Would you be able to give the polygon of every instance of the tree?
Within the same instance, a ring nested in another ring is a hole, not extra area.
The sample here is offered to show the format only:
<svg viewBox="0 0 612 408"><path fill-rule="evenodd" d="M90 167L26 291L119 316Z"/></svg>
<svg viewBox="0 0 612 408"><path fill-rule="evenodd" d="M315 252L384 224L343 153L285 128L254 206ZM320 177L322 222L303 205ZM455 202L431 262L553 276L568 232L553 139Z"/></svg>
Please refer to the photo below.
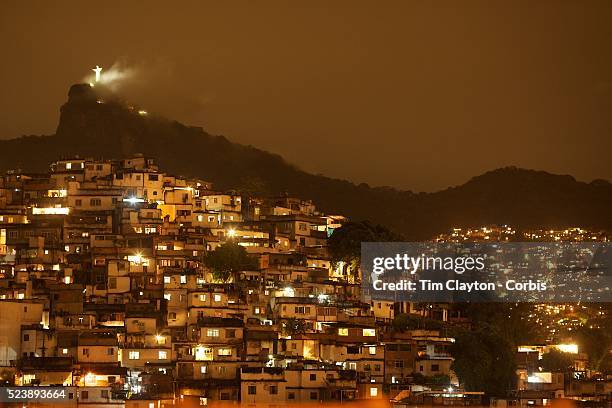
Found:
<svg viewBox="0 0 612 408"><path fill-rule="evenodd" d="M455 336L456 340L450 348L451 353L454 358L451 368L457 375L467 391L483 391L490 396L505 396L514 386L516 382L515 347L509 341L493 331L487 330L478 330L476 331L462 331Z"/></svg>
<svg viewBox="0 0 612 408"><path fill-rule="evenodd" d="M348 275L354 275L359 269L361 258L361 244L364 242L384 242L401 241L401 237L382 226L378 225L374 225L367 221L360 222L349 222L333 232L328 241L328 249L331 255L333 263L336 267L339 263L343 263Z"/></svg>
<svg viewBox="0 0 612 408"><path fill-rule="evenodd" d="M512 303L479 303L473 304L457 305L465 315L469 317L472 324L472 329L459 331L455 335L456 341L451 348L451 352L455 358L453 369L464 384L467 390L483 391L492 396L503 396L515 386L516 380L515 353L519 344L537 340L541 335L529 322L528 315L533 311L533 306L528 304Z"/></svg>
<svg viewBox="0 0 612 408"><path fill-rule="evenodd" d="M597 328L581 327L574 335L580 348L580 352L585 352L589 357L590 367L595 370L605 372L609 370L608 366L610 362L610 351L612 348L612 333L608 330ZM611 326L603 324L602 327L609 327Z"/></svg>
<svg viewBox="0 0 612 408"><path fill-rule="evenodd" d="M553 349L553 350L543 354L540 362L541 366L544 371L559 372L566 372L570 371L573 367L574 363L574 359L572 355L558 350Z"/></svg>
<svg viewBox="0 0 612 408"><path fill-rule="evenodd" d="M415 372L411 374L412 379L412 383L419 385L425 385L446 386L450 386L450 377L447 375L443 375L425 376L419 372Z"/></svg>
<svg viewBox="0 0 612 408"><path fill-rule="evenodd" d="M307 328L305 321L303 320L291 317L286 320L283 324L283 334L287 336L292 336L298 334L303 334L306 332Z"/></svg>
<svg viewBox="0 0 612 408"><path fill-rule="evenodd" d="M392 325L393 330L400 332L417 328L417 326L414 321L415 320L410 319L409 315L404 313L400 313L393 318Z"/></svg>
<svg viewBox="0 0 612 408"><path fill-rule="evenodd" d="M533 313L533 305L526 303L471 303L457 306L462 309L463 314L469 317L474 327L478 329L484 329L496 332L500 336L504 338L515 345L524 344L541 341L542 337L541 329L534 327L535 325L531 323L528 317L530 313Z"/></svg>
<svg viewBox="0 0 612 408"><path fill-rule="evenodd" d="M256 260L248 255L245 249L241 246L234 242L229 241L218 247L204 258L204 264L213 271L213 278L226 282L232 277L237 280L235 275L241 271L258 269L258 265Z"/></svg>
<svg viewBox="0 0 612 408"><path fill-rule="evenodd" d="M409 330L421 329L430 330L439 330L443 329L443 324L437 320L426 318L420 317L416 317L409 315L405 313L400 313L394 317L392 323L392 327L394 331L403 332Z"/></svg>

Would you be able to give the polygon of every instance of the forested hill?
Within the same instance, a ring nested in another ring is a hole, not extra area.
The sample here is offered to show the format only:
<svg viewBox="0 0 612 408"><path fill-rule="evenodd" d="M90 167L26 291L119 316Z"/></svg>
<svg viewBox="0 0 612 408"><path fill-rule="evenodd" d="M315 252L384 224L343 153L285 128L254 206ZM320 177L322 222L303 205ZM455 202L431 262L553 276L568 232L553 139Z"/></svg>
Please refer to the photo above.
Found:
<svg viewBox="0 0 612 408"><path fill-rule="evenodd" d="M463 185L432 193L416 193L388 188L377 188L304 172L277 155L249 146L234 143L222 136L210 135L201 128L187 126L178 122L147 113L122 101L115 96L85 84L71 86L68 100L61 108L60 118L56 133L49 136L28 136L0 141L0 170L21 168L26 171L47 171L50 163L60 158L78 154L82 157L117 158L136 153L155 157L163 169L172 173L199 177L213 182L220 189L230 188L264 195L284 193L314 200L318 206L328 213L341 213L355 220L367 219L386 226L412 240L425 239L456 226L476 226L486 224L510 224L519 228L579 226L612 230L612 184L602 180L589 183L578 182L573 177L517 168L505 168L494 170L473 178Z"/></svg>

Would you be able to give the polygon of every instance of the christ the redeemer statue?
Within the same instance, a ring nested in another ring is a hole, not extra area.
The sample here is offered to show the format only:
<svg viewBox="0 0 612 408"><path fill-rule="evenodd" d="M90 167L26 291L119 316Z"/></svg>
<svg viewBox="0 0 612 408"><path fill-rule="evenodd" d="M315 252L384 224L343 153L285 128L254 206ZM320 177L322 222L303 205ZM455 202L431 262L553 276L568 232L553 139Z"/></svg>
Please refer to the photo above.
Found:
<svg viewBox="0 0 612 408"><path fill-rule="evenodd" d="M95 72L95 82L99 82L100 80L102 68L97 65L96 66L94 69L91 70Z"/></svg>

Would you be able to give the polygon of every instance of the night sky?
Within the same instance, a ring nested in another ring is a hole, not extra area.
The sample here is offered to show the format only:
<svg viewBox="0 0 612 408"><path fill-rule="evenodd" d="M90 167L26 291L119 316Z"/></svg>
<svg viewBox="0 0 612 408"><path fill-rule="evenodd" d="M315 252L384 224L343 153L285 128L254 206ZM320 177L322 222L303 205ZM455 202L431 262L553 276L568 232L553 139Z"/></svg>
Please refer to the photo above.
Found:
<svg viewBox="0 0 612 408"><path fill-rule="evenodd" d="M250 2L200 1L195 2L113 1L4 1L0 3L0 139L27 134L52 134L57 124L59 106L65 101L69 85L86 79L95 64L125 75L112 86L145 109L227 136L231 140L276 152L305 170L359 182L428 191L459 184L487 170L511 165L573 175L580 180L612 179L612 5L611 1L367 1Z"/></svg>

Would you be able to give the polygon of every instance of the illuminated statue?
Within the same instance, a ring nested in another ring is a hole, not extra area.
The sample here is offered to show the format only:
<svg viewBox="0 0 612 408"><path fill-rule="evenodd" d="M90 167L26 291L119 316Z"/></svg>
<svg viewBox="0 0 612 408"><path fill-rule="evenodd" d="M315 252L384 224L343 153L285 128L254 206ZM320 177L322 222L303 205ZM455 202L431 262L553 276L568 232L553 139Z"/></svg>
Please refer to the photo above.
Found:
<svg viewBox="0 0 612 408"><path fill-rule="evenodd" d="M102 68L97 65L95 66L97 67L91 70L95 72L95 82L99 82L100 80Z"/></svg>

